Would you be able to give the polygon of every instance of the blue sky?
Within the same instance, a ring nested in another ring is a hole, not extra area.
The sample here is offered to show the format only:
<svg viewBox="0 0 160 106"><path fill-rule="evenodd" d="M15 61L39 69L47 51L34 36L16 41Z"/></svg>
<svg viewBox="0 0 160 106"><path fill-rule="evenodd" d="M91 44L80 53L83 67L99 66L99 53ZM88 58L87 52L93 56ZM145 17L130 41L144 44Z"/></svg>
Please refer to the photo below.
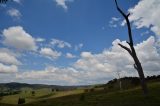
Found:
<svg viewBox="0 0 160 106"><path fill-rule="evenodd" d="M116 76L115 72L118 71L118 66L123 60L118 64L114 55L112 59L116 60L110 63L109 62L109 58L107 53L105 62L100 60L107 52L113 54L115 47L118 47L113 43L118 42L122 42L128 39L126 27L123 23L123 19L116 9L114 2L114 0L38 0L38 2L35 0L14 0L10 1L5 5L4 4L0 6L0 23L1 39L0 50L1 54L0 58L1 78L4 79L0 82L7 82L14 81L32 83L58 84L62 85L87 84L104 83ZM149 55L153 55L160 59L158 51L159 47L159 29L160 25L159 22L149 21L145 21L149 13L145 15L141 18L141 14L137 14L138 9L140 2L144 8L140 10L147 11L146 0L118 0L120 6L126 12L131 12L131 19L133 31L133 37L136 45L138 50L141 46L145 49L148 44L144 46L145 42L152 44L152 51L155 51L155 54L144 54L140 52L140 56ZM151 6L159 4L154 0L150 4ZM118 52L123 52L122 56L126 53L119 48L114 51L121 50ZM158 5L150 9L151 10L157 9L160 5ZM127 72L123 72L122 76L128 76ZM133 61L128 64L124 64L124 66L132 65ZM155 74L154 70L154 73L146 72L146 75ZM155 64L158 64L159 60L155 60ZM9 80L4 78L9 75ZM92 69L92 65L98 66ZM156 66L156 70L159 71L159 67ZM156 19L156 15L155 17L151 17L151 19ZM3 58L9 58L8 61ZM131 75L136 75L136 73L132 73ZM147 61L151 62L152 58Z"/></svg>

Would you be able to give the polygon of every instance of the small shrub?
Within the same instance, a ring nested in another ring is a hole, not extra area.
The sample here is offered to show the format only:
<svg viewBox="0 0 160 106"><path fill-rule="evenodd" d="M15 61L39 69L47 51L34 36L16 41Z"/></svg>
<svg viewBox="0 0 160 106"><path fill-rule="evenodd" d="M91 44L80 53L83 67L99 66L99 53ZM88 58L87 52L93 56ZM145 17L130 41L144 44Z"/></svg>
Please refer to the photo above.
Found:
<svg viewBox="0 0 160 106"><path fill-rule="evenodd" d="M57 92L61 90L57 89L56 89Z"/></svg>
<svg viewBox="0 0 160 106"><path fill-rule="evenodd" d="M32 93L32 96L35 96L35 91L30 92Z"/></svg>
<svg viewBox="0 0 160 106"><path fill-rule="evenodd" d="M86 93L89 92L89 89L84 89L85 94Z"/></svg>
<svg viewBox="0 0 160 106"><path fill-rule="evenodd" d="M25 102L25 98L19 98L18 103L19 104L24 104Z"/></svg>
<svg viewBox="0 0 160 106"><path fill-rule="evenodd" d="M80 98L79 99L80 101L84 101L85 99L85 94L81 94Z"/></svg>
<svg viewBox="0 0 160 106"><path fill-rule="evenodd" d="M53 92L56 90L54 89L50 90Z"/></svg>
<svg viewBox="0 0 160 106"><path fill-rule="evenodd" d="M107 90L107 87L103 87L103 90Z"/></svg>
<svg viewBox="0 0 160 106"><path fill-rule="evenodd" d="M0 100L4 99L2 98L4 97L0 97Z"/></svg>
<svg viewBox="0 0 160 106"><path fill-rule="evenodd" d="M45 100L43 100L39 102L45 103L48 101Z"/></svg>
<svg viewBox="0 0 160 106"><path fill-rule="evenodd" d="M96 89L92 88L91 87L90 92L94 92L95 90Z"/></svg>
<svg viewBox="0 0 160 106"><path fill-rule="evenodd" d="M111 85L108 85L109 90L110 89L113 89L114 87L114 86L110 84Z"/></svg>

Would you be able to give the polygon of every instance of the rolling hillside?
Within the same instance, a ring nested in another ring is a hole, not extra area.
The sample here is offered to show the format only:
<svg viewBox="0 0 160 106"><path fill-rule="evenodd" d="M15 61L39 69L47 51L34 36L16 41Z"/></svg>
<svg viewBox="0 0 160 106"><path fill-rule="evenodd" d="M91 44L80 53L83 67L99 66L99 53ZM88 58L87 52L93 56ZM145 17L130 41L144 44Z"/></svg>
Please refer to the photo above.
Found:
<svg viewBox="0 0 160 106"><path fill-rule="evenodd" d="M149 90L150 92L148 96L146 97L143 96L141 91L140 88L129 89L129 90L113 92L107 93L107 91L103 90L80 94L67 96L51 99L47 99L36 102L30 103L23 106L160 106L160 93L159 91L160 87L160 83L151 83L153 84L149 84Z"/></svg>
<svg viewBox="0 0 160 106"><path fill-rule="evenodd" d="M159 91L160 87L160 83L151 83L153 84L149 84L149 90L150 92L148 96L146 97L143 96L141 91L140 88L136 88L123 91L112 92L108 92L104 90L99 90L87 93L73 94L66 96L64 95L59 97L53 98L43 99L35 101L31 103L28 103L21 106L159 106L160 104L160 93ZM17 106L15 105L9 105L1 104L0 106Z"/></svg>
<svg viewBox="0 0 160 106"><path fill-rule="evenodd" d="M0 106L16 106L18 102L19 97L21 98L25 98L25 104L21 105L23 106L159 106L160 104L160 91L159 93L160 86L159 77L148 77L149 95L146 97L143 96L139 83L135 83L135 85L132 85L134 81L137 82L135 79L136 79L138 78L133 78L126 77L121 79L121 80L123 84L123 89L119 90L118 86L118 81L114 80L109 81L108 83L104 85L100 85L92 86L85 88L78 88L73 90L57 91L52 91L52 89L48 88L43 88L34 90L35 94L33 96L32 93L33 89L29 88L23 88L21 93L13 95L4 96L0 98ZM133 81L131 79L135 80Z"/></svg>

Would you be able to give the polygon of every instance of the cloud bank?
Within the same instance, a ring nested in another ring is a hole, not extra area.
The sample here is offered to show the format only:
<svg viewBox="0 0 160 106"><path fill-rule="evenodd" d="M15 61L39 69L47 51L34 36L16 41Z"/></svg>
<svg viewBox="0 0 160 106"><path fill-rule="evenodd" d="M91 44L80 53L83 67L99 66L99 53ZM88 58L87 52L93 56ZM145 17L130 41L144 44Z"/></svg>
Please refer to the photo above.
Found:
<svg viewBox="0 0 160 106"><path fill-rule="evenodd" d="M110 49L106 49L100 53L96 54L94 54L90 52L82 52L80 57L72 66L63 68L54 66L48 66L44 69L40 70L32 70L31 72L27 72L19 73L15 76L19 79L28 80L35 80L40 81L44 80L49 82L50 81L55 84L69 85L88 84L105 83L110 79L117 77L116 72L120 72L122 76L137 76L137 72L136 71L133 67L134 62L128 53L120 47L119 48L118 43L122 43L122 44L127 46L126 42L125 41L121 41L117 39L113 41L112 46ZM152 75L156 74L160 72L160 65L159 67L160 59L160 55L157 51L157 49L155 43L155 38L152 36L146 40L136 45L135 46L136 51L144 69L145 76L146 75Z"/></svg>
<svg viewBox="0 0 160 106"><path fill-rule="evenodd" d="M145 27L148 28L156 34L159 39L160 37L160 22L159 18L160 10L159 12L160 8L160 1L158 0L141 0L139 3L132 8L129 9L129 11L131 14L129 18L130 18L130 19L134 24L137 28L141 28Z"/></svg>

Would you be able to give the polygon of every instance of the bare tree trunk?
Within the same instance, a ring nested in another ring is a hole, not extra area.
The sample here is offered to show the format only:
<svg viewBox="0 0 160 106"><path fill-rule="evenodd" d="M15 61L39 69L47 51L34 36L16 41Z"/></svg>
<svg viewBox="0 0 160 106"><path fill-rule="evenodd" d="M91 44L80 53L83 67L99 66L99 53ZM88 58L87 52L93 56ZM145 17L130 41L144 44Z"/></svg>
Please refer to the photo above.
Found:
<svg viewBox="0 0 160 106"><path fill-rule="evenodd" d="M118 77L119 89L122 90L122 87L120 74L121 73L117 72Z"/></svg>
<svg viewBox="0 0 160 106"><path fill-rule="evenodd" d="M127 47L119 43L119 46L126 50L131 56L133 58L134 62L135 62L134 67L137 71L140 79L141 85L144 95L147 95L148 94L148 90L145 78L143 71L142 65L141 64L137 56L133 43L132 35L131 28L129 20L128 16L129 18L130 13L126 15L119 7L117 1L118 0L115 0L116 5L117 9L125 19L127 24L128 30L129 42L127 42L130 47L130 48Z"/></svg>

